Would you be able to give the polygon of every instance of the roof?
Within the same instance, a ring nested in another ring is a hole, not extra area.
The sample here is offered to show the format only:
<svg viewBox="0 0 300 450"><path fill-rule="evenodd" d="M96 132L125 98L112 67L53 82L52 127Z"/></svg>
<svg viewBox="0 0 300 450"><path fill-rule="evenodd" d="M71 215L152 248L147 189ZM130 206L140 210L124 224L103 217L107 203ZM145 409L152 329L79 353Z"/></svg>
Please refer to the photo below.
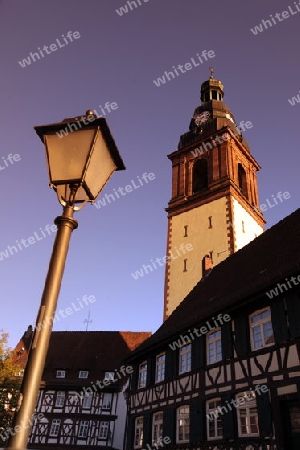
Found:
<svg viewBox="0 0 300 450"><path fill-rule="evenodd" d="M24 333L22 337L16 346L14 350L14 356L13 361L14 363L22 368L24 368L26 364L28 355L29 348L31 343L32 335L32 327L33 326L29 325L27 330Z"/></svg>
<svg viewBox="0 0 300 450"><path fill-rule="evenodd" d="M160 345L185 330L203 323L217 313L226 312L241 305L248 300L263 295L282 278L291 275L300 274L300 208L265 232L241 249L216 266L211 272L196 285L159 329L129 357L128 361L135 359L140 353Z"/></svg>
<svg viewBox="0 0 300 450"><path fill-rule="evenodd" d="M79 386L88 383L92 380L102 380L104 376L105 372L113 372L118 369L123 364L123 360L146 339L151 335L151 332L111 331L55 331L51 333L49 346L42 378L42 383L62 386L70 384ZM78 379L78 370L85 370L89 371L89 375L88 379ZM57 369L66 370L67 374L65 379L55 377ZM120 382L125 381L123 375Z"/></svg>

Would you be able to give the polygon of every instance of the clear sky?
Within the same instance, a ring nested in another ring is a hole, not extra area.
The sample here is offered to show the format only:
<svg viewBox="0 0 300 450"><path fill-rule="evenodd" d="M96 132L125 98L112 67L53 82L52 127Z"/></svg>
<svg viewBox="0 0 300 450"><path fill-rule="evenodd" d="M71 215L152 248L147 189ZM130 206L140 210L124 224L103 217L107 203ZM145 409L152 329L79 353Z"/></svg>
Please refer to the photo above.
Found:
<svg viewBox="0 0 300 450"><path fill-rule="evenodd" d="M291 105L288 100L298 95L300 90L299 69L300 5L276 0L260 2L233 0L136 0L137 8L130 9L125 0L0 0L0 112L0 156L1 216L0 253L24 239L29 246L0 260L1 286L1 327L10 334L10 345L15 345L29 324L34 324L52 249L54 234L44 231L62 211L55 194L49 187L44 148L32 127L84 114L87 109L95 109L99 113L106 102L115 102L118 107L105 115L128 170L115 173L99 198L131 183L146 173L156 175L150 182L99 208L87 204L76 216L80 227L73 232L59 302L59 309L73 308L72 314L55 322L54 330L85 330L89 309L82 301L84 295L93 295L97 300L90 304L89 330L124 330L155 331L162 321L163 305L164 266L137 280L130 275L143 265L166 254L167 216L165 211L171 192L171 165L166 155L176 150L180 134L187 131L194 108L200 104L199 91L201 83L209 77L209 64L214 67L214 76L224 82L226 103L234 114L236 121L251 121L254 126L243 133L262 169L259 173L259 197L262 204L280 191L290 193L290 199L265 211L268 228L298 208L300 175L299 120L300 104ZM195 59L204 50L213 50L216 56L158 87L152 82L173 68ZM44 57L30 59L30 53L36 53L45 46ZM66 36L69 31L79 33L80 37L71 42ZM116 10L127 4L128 12L121 15ZM27 240L35 234L40 237L30 246ZM250 30L259 25L263 28L255 34ZM18 64L28 57L31 64ZM56 44L56 50L50 51L50 44ZM261 20L272 19L271 26ZM9 154L16 155L11 161L7 158Z"/></svg>

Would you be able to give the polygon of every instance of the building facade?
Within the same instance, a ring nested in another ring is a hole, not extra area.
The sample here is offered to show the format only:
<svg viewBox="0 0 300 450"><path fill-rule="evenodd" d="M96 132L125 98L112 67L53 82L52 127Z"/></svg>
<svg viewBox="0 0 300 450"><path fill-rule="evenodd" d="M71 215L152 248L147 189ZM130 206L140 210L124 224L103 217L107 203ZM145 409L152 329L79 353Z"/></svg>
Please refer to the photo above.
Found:
<svg viewBox="0 0 300 450"><path fill-rule="evenodd" d="M151 334L141 332L92 331L88 332L52 332L41 385L37 401L35 413L36 419L33 424L27 448L40 450L57 448L73 450L78 449L97 449L101 448L121 450L123 447L127 408L124 394L132 368L130 365L124 366L121 361ZM21 349L25 346L19 343L17 347Z"/></svg>
<svg viewBox="0 0 300 450"><path fill-rule="evenodd" d="M201 85L201 104L195 111L190 124L190 131L181 136L178 149L168 157L172 162L172 198L167 208L168 216L167 253L169 257L165 276L164 322L160 328L128 357L126 362L134 367L129 390L126 450L156 449L165 447L174 450L300 450L300 209L264 233L264 218L259 208L256 173L260 168L235 122L234 116L223 101L224 90L222 83L212 77ZM179 250L190 244L193 249L188 254L179 256ZM175 251L179 257L172 258Z"/></svg>
<svg viewBox="0 0 300 450"><path fill-rule="evenodd" d="M259 208L257 180L256 172L261 168L250 152L249 146L235 122L233 114L224 101L224 88L221 82L211 77L201 85L201 105L195 109L190 124L190 130L181 136L177 150L168 156L172 163L172 197L167 208L168 216L167 254L171 258L166 266L165 283L164 320L169 316L205 273L208 256L211 265L215 266L248 243L263 232L265 222ZM193 250L183 254L180 250L184 244L189 244Z"/></svg>
<svg viewBox="0 0 300 450"><path fill-rule="evenodd" d="M200 281L163 325L129 357L128 361L135 369L130 388L127 450L155 448L155 443L167 436L171 442L167 447L176 450L189 449L266 450L298 450L300 446L300 229L300 213L299 209L213 269L205 278Z"/></svg>

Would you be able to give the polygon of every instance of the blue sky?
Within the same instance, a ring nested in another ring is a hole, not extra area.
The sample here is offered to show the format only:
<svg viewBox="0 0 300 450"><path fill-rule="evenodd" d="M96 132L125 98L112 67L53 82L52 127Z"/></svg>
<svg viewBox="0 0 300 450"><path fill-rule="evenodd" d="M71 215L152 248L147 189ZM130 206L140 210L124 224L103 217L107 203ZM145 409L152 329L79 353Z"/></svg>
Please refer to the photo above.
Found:
<svg viewBox="0 0 300 450"><path fill-rule="evenodd" d="M162 321L164 276L163 266L136 281L130 274L157 257L163 257L166 251L167 217L165 210L171 194L171 165L167 155L176 149L181 134L187 131L194 108L200 104L199 96L200 84L209 77L209 65L214 66L214 76L222 81L225 87L225 101L235 116L236 121L251 121L254 126L243 133L250 144L252 153L262 167L259 173L259 195L260 203L281 191L290 193L290 199L265 212L268 228L299 207L299 121L300 103L293 106L287 101L298 94L300 89L298 48L300 15L293 2L285 4L277 0L258 2L195 0L139 0L141 4L121 16L115 11L126 4L125 0L60 0L28 1L0 0L0 50L1 62L0 119L0 185L2 189L0 252L36 234L40 237L35 243L0 261L1 285L1 328L10 333L10 345L15 345L29 324L34 324L52 249L54 233L42 231L62 212L54 192L49 188L44 149L32 127L84 114L87 109L95 109L99 112L106 102L114 102L119 106L105 116L128 170L115 173L99 198L138 180L146 172L155 174L153 181L98 209L88 204L76 216L80 227L73 232L58 307L64 311L74 303L78 306L84 295L92 295L97 299L91 304L89 330L130 330L155 331ZM188 62L204 50L214 50L215 57L158 87L153 82L166 71ZM85 306L55 323L54 330L85 330L90 305ZM18 63L39 49L57 42L63 43L69 31L78 32L81 36L23 67ZM289 12L288 5L294 13L255 34L250 30L277 13ZM8 154L17 155L9 161Z"/></svg>

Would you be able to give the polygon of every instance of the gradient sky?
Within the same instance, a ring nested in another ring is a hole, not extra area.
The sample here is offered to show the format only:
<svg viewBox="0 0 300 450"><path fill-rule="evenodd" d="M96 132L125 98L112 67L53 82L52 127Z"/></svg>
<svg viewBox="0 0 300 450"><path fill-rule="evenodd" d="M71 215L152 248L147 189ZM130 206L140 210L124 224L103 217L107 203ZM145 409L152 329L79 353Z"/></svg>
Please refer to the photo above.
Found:
<svg viewBox="0 0 300 450"><path fill-rule="evenodd" d="M97 300L91 304L89 330L124 330L155 331L162 321L163 305L164 267L135 281L130 274L157 257L163 257L166 251L167 217L165 210L171 194L171 164L166 156L177 148L180 134L186 132L195 107L200 104L199 91L201 83L209 77L209 64L214 67L214 76L222 81L225 87L225 101L238 121L251 121L254 126L243 134L250 144L252 153L262 167L258 177L260 205L280 191L290 193L291 198L265 212L268 228L298 208L300 176L299 118L300 104L292 106L287 101L300 92L299 62L300 12L255 35L249 29L290 7L295 10L294 2L271 1L255 2L236 0L140 0L141 5L120 17L115 10L126 4L124 0L18 0L0 0L0 82L0 165L4 166L8 154L19 154L21 159L0 170L1 208L0 252L37 233L62 212L54 192L49 188L44 148L32 127L84 114L87 109L98 109L107 102L117 102L118 108L105 116L128 170L115 173L99 198L136 180L145 172L155 174L155 180L100 209L88 204L76 216L80 227L73 232L58 307L63 310L82 299L84 295L93 295ZM10 343L13 347L30 324L35 323L54 238L52 234L0 262L1 284L1 327L10 334ZM174 66L186 63L204 50L213 50L216 57L159 87L152 82ZM79 31L80 38L24 68L18 63L45 45L49 46L69 31ZM89 307L84 307L54 324L54 330L85 330Z"/></svg>

